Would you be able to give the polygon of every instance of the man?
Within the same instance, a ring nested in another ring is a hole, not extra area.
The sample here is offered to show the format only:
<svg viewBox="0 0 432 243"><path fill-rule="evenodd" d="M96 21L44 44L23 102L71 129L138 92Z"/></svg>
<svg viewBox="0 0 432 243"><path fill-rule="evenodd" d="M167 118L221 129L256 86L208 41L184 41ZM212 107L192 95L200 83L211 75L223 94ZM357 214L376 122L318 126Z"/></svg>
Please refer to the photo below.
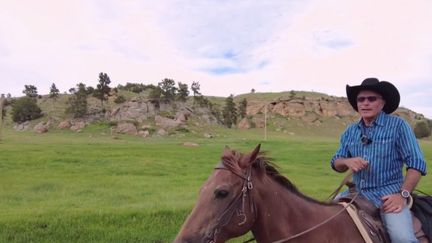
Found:
<svg viewBox="0 0 432 243"><path fill-rule="evenodd" d="M369 200L377 207L381 209L381 217L393 243L417 242L412 225L411 214L406 202L410 197L410 193L414 190L422 175L426 175L426 165L423 155L412 130L408 123L398 116L389 115L399 107L400 96L396 87L388 81L380 81L375 78L367 78L358 86L346 86L347 96L350 104L359 114L361 119L348 127L341 136L340 146L331 161L332 168L339 172L344 172L350 169L354 172L353 179L358 192ZM406 167L406 177L402 176L404 163Z"/></svg>

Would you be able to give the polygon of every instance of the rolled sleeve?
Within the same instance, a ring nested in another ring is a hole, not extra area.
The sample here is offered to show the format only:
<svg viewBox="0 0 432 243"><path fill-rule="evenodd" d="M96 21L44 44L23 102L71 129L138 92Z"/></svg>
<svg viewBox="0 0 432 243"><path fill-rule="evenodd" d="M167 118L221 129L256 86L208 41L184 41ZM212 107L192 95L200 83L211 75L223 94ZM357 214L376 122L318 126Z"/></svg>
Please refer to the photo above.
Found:
<svg viewBox="0 0 432 243"><path fill-rule="evenodd" d="M425 163L424 157L417 140L414 133L412 129L407 122L403 121L400 125L398 130L398 134L397 145L401 154L403 160L407 167L407 168L411 168L416 170L420 172L423 176L427 174L426 161Z"/></svg>

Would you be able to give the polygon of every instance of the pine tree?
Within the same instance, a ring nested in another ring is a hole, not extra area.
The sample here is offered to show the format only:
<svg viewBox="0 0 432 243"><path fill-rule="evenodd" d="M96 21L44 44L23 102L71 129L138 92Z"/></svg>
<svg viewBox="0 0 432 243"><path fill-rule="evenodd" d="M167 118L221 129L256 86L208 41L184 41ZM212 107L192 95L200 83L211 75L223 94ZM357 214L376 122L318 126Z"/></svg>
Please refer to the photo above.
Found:
<svg viewBox="0 0 432 243"><path fill-rule="evenodd" d="M70 92L74 94L69 98L69 107L67 108L67 112L73 115L74 118L84 117L87 113L87 96L86 88L85 84L81 83L80 83L78 84L77 85L77 89L73 88L70 89Z"/></svg>
<svg viewBox="0 0 432 243"><path fill-rule="evenodd" d="M37 87L33 85L25 85L25 90L23 90L23 93L28 97L32 98L36 98L38 96Z"/></svg>
<svg viewBox="0 0 432 243"><path fill-rule="evenodd" d="M194 80L191 86L192 92L193 90L193 95L194 97L197 96L201 95L200 90L200 86L199 82L196 82Z"/></svg>
<svg viewBox="0 0 432 243"><path fill-rule="evenodd" d="M53 111L55 108L55 104L59 96L59 91L56 86L53 82L50 88L49 98L53 99Z"/></svg>
<svg viewBox="0 0 432 243"><path fill-rule="evenodd" d="M164 99L168 101L171 101L175 99L177 89L175 86L175 81L171 79L165 78L165 79L158 83L158 87L160 88L162 93L161 94Z"/></svg>
<svg viewBox="0 0 432 243"><path fill-rule="evenodd" d="M187 98L189 95L188 85L186 84L184 84L180 82L178 82L178 88L177 99L180 101L184 102L188 99Z"/></svg>
<svg viewBox="0 0 432 243"><path fill-rule="evenodd" d="M109 86L109 85L111 82L109 77L106 73L102 73L102 71L99 75L99 84L98 82L97 87L94 91L92 95L100 100L101 100L101 104L103 111L104 109L104 101L108 100L109 92L110 94L111 89Z"/></svg>
<svg viewBox="0 0 432 243"><path fill-rule="evenodd" d="M237 111L236 106L233 99L233 95L231 94L230 96L226 98L225 102L225 106L223 110L223 120L225 125L229 128L230 128L237 123Z"/></svg>
<svg viewBox="0 0 432 243"><path fill-rule="evenodd" d="M203 96L200 92L200 86L199 82L196 82L194 81L191 86L191 89L193 93L193 98L194 104L196 103L200 105L201 106L206 106L208 102Z"/></svg>
<svg viewBox="0 0 432 243"><path fill-rule="evenodd" d="M56 100L59 96L59 91L56 86L55 83L52 83L50 90L49 97L50 98L54 99L55 102Z"/></svg>
<svg viewBox="0 0 432 243"><path fill-rule="evenodd" d="M240 118L245 118L247 114L247 101L245 97L244 99L242 99L239 105L239 114Z"/></svg>

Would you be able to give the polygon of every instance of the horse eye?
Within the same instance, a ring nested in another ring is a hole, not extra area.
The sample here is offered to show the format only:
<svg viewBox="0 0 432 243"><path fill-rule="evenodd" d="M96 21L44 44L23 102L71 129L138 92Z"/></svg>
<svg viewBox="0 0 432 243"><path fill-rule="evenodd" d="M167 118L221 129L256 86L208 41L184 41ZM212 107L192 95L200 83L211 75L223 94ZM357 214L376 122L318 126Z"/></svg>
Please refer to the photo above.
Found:
<svg viewBox="0 0 432 243"><path fill-rule="evenodd" d="M220 199L222 199L228 196L229 192L226 190L217 190L213 193L215 194L215 198Z"/></svg>

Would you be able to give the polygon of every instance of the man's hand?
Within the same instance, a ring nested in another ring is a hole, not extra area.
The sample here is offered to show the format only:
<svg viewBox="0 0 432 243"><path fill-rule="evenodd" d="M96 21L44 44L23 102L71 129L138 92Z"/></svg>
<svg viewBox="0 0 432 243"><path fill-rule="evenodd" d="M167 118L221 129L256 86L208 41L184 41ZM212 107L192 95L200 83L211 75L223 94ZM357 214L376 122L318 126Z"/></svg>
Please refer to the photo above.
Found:
<svg viewBox="0 0 432 243"><path fill-rule="evenodd" d="M352 158L349 158L344 161L346 167L347 167L353 171L354 173L364 169L368 166L368 161L367 161L360 157L356 157Z"/></svg>
<svg viewBox="0 0 432 243"><path fill-rule="evenodd" d="M406 201L406 199L402 197L398 192L397 194L393 194L384 196L381 198L383 201L382 210L386 213L397 213L401 212L401 211L405 205Z"/></svg>

